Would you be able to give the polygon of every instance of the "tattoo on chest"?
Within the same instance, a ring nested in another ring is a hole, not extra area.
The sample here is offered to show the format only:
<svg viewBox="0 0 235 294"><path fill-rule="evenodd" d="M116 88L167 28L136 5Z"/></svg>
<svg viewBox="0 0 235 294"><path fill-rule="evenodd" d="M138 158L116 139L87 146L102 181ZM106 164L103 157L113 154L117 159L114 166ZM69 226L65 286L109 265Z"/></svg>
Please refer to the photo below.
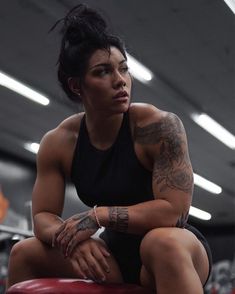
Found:
<svg viewBox="0 0 235 294"><path fill-rule="evenodd" d="M109 222L108 227L114 230L121 232L126 232L128 228L128 219L129 221L128 208L126 207L110 207L108 208L109 214Z"/></svg>
<svg viewBox="0 0 235 294"><path fill-rule="evenodd" d="M177 116L171 114L166 118L159 121L160 122L153 123L142 128L136 126L134 133L134 138L137 143L144 145L156 144L156 148L158 148L158 154L154 161L153 174L153 180L158 186L160 191L164 193L168 188L181 190L187 193L191 193L193 185L193 178L190 160L189 158L185 139L183 126Z"/></svg>

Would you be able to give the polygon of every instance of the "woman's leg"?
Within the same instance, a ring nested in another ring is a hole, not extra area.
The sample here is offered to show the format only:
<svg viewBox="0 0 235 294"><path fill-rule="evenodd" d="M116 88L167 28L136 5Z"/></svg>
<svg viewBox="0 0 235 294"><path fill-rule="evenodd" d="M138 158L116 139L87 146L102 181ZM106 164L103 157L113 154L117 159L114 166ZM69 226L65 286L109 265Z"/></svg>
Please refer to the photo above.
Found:
<svg viewBox="0 0 235 294"><path fill-rule="evenodd" d="M149 231L145 236L142 241L140 249L141 258L143 264L140 277L142 285L157 290L157 294L181 293L182 294L203 294L203 286L207 279L209 271L209 263L206 251L201 243L193 233L185 229L175 228L160 228Z"/></svg>
<svg viewBox="0 0 235 294"><path fill-rule="evenodd" d="M18 282L27 280L35 278L58 277L63 278L84 278L79 275L69 258L65 259L61 253L57 249L53 248L33 237L21 241L15 244L12 249L9 260L8 273L8 279L7 288L14 284ZM122 277L120 271L116 262L112 255L106 259L110 268L110 273L106 273L106 282L118 282L122 281ZM96 240L96 242L100 242L105 243L102 241Z"/></svg>

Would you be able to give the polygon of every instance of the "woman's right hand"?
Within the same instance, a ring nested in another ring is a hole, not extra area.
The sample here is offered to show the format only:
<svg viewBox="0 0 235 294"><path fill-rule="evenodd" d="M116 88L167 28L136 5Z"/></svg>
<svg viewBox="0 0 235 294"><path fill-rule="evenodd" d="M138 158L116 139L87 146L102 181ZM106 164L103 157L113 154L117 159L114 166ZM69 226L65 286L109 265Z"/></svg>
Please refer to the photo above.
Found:
<svg viewBox="0 0 235 294"><path fill-rule="evenodd" d="M77 245L72 254L69 258L70 258L73 266L78 275L85 279L89 279L93 280L97 282L104 282L106 279L106 274L110 272L109 263L108 265L107 259L110 255L110 254L104 245L99 241L92 238L81 242Z"/></svg>

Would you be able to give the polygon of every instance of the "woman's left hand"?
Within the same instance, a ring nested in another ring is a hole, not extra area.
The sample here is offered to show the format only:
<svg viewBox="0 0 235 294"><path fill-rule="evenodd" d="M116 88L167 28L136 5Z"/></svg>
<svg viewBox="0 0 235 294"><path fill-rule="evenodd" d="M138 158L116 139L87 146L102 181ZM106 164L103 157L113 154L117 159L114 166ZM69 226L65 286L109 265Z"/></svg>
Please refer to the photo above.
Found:
<svg viewBox="0 0 235 294"><path fill-rule="evenodd" d="M89 210L89 211L74 215L65 221L55 233L53 237L52 245L54 248L55 244L63 253L65 257L70 256L73 250L79 242L89 239L91 235L93 235L99 228L95 218L93 210Z"/></svg>

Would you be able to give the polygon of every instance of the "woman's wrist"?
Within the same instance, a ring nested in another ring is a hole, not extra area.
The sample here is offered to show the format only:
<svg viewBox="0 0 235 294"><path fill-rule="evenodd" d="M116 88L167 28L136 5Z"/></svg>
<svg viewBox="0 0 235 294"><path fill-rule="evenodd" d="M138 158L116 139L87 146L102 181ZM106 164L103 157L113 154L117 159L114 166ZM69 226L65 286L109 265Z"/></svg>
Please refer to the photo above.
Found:
<svg viewBox="0 0 235 294"><path fill-rule="evenodd" d="M99 229L100 228L102 227L100 222L99 219L97 212L97 206L96 204L93 208L93 211L96 223Z"/></svg>
<svg viewBox="0 0 235 294"><path fill-rule="evenodd" d="M101 207L96 207L96 214L99 224L103 227L108 227L108 207L100 206Z"/></svg>
<svg viewBox="0 0 235 294"><path fill-rule="evenodd" d="M128 228L129 220L129 216L128 207L118 207L112 206L110 207L97 207L96 210L96 214L99 222L101 226L109 228L116 231L123 232L127 232Z"/></svg>

